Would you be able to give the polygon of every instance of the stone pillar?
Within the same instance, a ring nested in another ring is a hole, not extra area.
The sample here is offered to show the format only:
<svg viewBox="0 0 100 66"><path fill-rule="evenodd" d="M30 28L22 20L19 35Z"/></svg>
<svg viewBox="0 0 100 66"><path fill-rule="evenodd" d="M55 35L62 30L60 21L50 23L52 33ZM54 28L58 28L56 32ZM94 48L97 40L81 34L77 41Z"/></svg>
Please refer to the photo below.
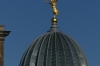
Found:
<svg viewBox="0 0 100 66"><path fill-rule="evenodd" d="M0 25L0 66L4 66L4 41L6 36L9 35L10 31L5 31L4 29L4 25Z"/></svg>

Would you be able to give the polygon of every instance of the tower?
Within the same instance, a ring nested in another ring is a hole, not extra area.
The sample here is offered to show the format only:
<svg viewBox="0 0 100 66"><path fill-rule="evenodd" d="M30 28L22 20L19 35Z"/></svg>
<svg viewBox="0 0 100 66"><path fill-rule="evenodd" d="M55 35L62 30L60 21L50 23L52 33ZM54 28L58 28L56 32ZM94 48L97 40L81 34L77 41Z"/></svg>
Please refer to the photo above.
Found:
<svg viewBox="0 0 100 66"><path fill-rule="evenodd" d="M87 60L82 50L78 44L77 44L75 40L74 40L69 36L65 34L58 29L57 23L58 21L56 16L58 15L58 9L57 11L56 6L57 0L51 0L49 1L51 2L45 1L51 5L53 11L54 17L51 19L52 25L49 31L46 31L48 32L40 36L36 39L34 41L27 49L23 55L23 56L20 62L19 66L88 66Z"/></svg>
<svg viewBox="0 0 100 66"><path fill-rule="evenodd" d="M4 29L4 25L0 25L0 66L4 66L4 43L5 37L9 35L10 31L5 31Z"/></svg>

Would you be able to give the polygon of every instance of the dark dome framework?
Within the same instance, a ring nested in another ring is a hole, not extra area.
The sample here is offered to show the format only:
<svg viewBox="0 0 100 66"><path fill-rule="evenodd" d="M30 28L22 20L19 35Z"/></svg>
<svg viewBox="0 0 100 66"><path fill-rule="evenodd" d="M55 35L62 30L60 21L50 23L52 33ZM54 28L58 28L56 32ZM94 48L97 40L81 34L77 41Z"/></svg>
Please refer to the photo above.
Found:
<svg viewBox="0 0 100 66"><path fill-rule="evenodd" d="M70 37L64 34L58 30L57 29L57 25L52 25L51 30L45 34L40 36L40 37L35 40L29 47L24 54L22 58L19 66L88 66L88 64L85 56L82 50L78 44Z"/></svg>

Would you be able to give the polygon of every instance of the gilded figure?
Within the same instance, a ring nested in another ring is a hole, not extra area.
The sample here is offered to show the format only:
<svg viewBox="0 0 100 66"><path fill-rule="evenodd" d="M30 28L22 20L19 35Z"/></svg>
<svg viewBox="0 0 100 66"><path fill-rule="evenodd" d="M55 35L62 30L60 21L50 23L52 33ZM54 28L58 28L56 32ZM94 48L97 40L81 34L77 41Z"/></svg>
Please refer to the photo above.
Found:
<svg viewBox="0 0 100 66"><path fill-rule="evenodd" d="M58 10L56 8L57 0L50 0L50 2L49 2L46 0L44 1L47 2L50 4L51 4L52 10L53 10L54 18L57 14L58 16Z"/></svg>

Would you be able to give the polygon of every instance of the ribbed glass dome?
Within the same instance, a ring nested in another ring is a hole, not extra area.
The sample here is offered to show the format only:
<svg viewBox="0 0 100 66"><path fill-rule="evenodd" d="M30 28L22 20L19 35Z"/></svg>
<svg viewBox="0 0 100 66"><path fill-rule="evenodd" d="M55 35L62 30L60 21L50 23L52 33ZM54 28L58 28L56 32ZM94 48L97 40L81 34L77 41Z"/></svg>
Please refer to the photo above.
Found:
<svg viewBox="0 0 100 66"><path fill-rule="evenodd" d="M64 34L57 29L57 25L52 25L51 30L46 33L47 34L42 35L33 42L25 52L22 58L19 66L88 66L86 58L82 50L78 44L70 37Z"/></svg>

